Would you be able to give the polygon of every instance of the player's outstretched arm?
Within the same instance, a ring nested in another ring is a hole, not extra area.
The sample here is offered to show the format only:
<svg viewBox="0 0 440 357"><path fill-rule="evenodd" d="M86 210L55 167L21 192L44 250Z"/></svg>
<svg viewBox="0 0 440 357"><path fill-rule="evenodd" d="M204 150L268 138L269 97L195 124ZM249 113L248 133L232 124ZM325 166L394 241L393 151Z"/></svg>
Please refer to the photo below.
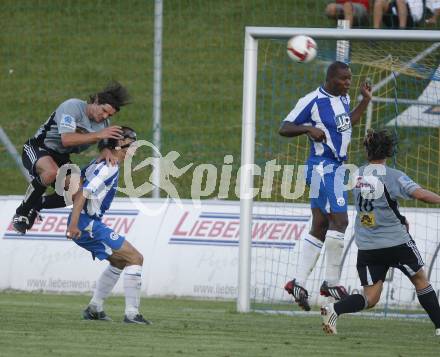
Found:
<svg viewBox="0 0 440 357"><path fill-rule="evenodd" d="M372 90L371 85L369 81L364 81L366 82L363 82L360 88L362 99L361 101L351 113L351 122L352 126L353 126L359 123L363 114L367 108L368 105L372 98Z"/></svg>
<svg viewBox="0 0 440 357"><path fill-rule="evenodd" d="M279 130L279 135L286 137L295 137L303 134L307 134L312 140L319 142L325 141L326 137L324 131L318 128L310 126L301 125L297 125L290 122L283 122Z"/></svg>
<svg viewBox="0 0 440 357"><path fill-rule="evenodd" d="M80 215L85 203L86 199L83 193L82 188L74 195L73 199L74 201L71 215L71 219L69 225L67 229L66 235L68 239L77 239L81 236L81 232L78 227L78 223Z"/></svg>
<svg viewBox="0 0 440 357"><path fill-rule="evenodd" d="M103 139L122 139L121 133L122 133L120 126L111 126L105 128L98 132L92 133L65 133L61 134L61 139L63 147L69 147L83 145L93 144Z"/></svg>
<svg viewBox="0 0 440 357"><path fill-rule="evenodd" d="M417 188L411 195L413 198L427 203L438 204L440 204L440 196L437 194L428 190L421 188Z"/></svg>

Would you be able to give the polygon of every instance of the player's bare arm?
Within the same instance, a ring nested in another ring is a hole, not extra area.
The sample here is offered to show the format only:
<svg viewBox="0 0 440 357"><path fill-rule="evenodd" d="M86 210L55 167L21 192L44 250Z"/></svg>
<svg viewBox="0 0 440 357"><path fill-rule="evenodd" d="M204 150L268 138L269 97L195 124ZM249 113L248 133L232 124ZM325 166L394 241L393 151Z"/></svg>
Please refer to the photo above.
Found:
<svg viewBox="0 0 440 357"><path fill-rule="evenodd" d="M72 210L71 219L69 225L67 229L66 235L68 239L77 239L81 236L81 232L78 227L78 223L80 215L85 203L86 199L81 188L73 197L73 201L74 201Z"/></svg>
<svg viewBox="0 0 440 357"><path fill-rule="evenodd" d="M111 150L107 148L103 148L101 151L99 156L96 161L98 163L104 160L106 161L107 165L114 166L118 164L118 157L113 154L112 150Z"/></svg>
<svg viewBox="0 0 440 357"><path fill-rule="evenodd" d="M356 107L351 113L351 122L352 126L353 126L359 123L363 114L367 108L368 105L372 98L372 90L371 85L369 81L365 81L361 84L360 89L360 91L362 96L362 100L360 102Z"/></svg>
<svg viewBox="0 0 440 357"><path fill-rule="evenodd" d="M92 144L97 142L103 139L121 139L121 130L120 126L111 126L105 128L100 131L93 133L63 133L61 136L61 141L63 146L67 147L83 145Z"/></svg>
<svg viewBox="0 0 440 357"><path fill-rule="evenodd" d="M286 137L295 137L303 134L307 134L313 141L321 142L326 140L325 133L320 129L315 127L302 125L296 125L290 122L283 122L279 130L279 135Z"/></svg>
<svg viewBox="0 0 440 357"><path fill-rule="evenodd" d="M413 198L427 203L436 204L440 204L440 196L437 194L431 191L421 188L417 188L411 195Z"/></svg>

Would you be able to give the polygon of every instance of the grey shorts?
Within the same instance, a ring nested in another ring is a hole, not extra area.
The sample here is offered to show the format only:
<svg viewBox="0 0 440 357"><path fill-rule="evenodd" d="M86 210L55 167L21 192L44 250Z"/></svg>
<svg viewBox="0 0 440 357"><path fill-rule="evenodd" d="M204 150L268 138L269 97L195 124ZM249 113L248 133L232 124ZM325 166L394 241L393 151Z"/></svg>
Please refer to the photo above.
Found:
<svg viewBox="0 0 440 357"><path fill-rule="evenodd" d="M367 9L361 4L357 3L352 3L353 9L353 21L355 25L366 24L368 24L369 17ZM344 15L343 4L336 4L336 8L338 19L344 19Z"/></svg>

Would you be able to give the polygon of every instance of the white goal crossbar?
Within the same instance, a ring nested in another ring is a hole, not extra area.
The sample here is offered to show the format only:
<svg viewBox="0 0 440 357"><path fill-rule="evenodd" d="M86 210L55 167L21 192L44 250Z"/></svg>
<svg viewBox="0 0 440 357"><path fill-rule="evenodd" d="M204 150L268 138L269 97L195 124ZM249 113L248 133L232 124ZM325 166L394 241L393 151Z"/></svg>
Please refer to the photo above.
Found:
<svg viewBox="0 0 440 357"><path fill-rule="evenodd" d="M239 254L238 287L237 312L250 312L251 248L251 235L253 199L251 194L253 187L253 179L254 175L253 168L254 160L256 120L256 106L258 39L287 39L296 35L307 35L317 39L352 40L378 40L401 41L425 41L440 42L440 31L426 30L391 30L357 29L293 28L258 27L245 27L243 95L242 126L241 165L242 169L240 175L240 231Z"/></svg>

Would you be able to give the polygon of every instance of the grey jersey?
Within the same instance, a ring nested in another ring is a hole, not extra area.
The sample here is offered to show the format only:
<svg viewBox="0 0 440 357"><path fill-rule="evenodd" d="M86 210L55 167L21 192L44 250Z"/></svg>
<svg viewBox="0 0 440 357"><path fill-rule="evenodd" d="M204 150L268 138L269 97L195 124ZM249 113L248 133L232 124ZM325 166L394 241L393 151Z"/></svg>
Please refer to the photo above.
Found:
<svg viewBox="0 0 440 357"><path fill-rule="evenodd" d="M90 146L90 144L71 147L63 147L61 140L61 134L66 133L82 133L97 132L103 129L109 125L109 121L105 120L99 123L89 119L86 114L87 102L77 99L69 99L62 103L43 125L39 128L34 137L40 144L56 152L64 154L77 153L84 151Z"/></svg>
<svg viewBox="0 0 440 357"><path fill-rule="evenodd" d="M355 223L355 240L358 247L361 250L379 249L399 245L408 242L411 238L405 227L405 218L400 214L397 198L410 199L413 192L420 186L413 181L404 173L398 170L390 168L384 165L366 165L359 168L359 174L356 178L355 188L353 190L355 197L355 204L357 212Z"/></svg>

